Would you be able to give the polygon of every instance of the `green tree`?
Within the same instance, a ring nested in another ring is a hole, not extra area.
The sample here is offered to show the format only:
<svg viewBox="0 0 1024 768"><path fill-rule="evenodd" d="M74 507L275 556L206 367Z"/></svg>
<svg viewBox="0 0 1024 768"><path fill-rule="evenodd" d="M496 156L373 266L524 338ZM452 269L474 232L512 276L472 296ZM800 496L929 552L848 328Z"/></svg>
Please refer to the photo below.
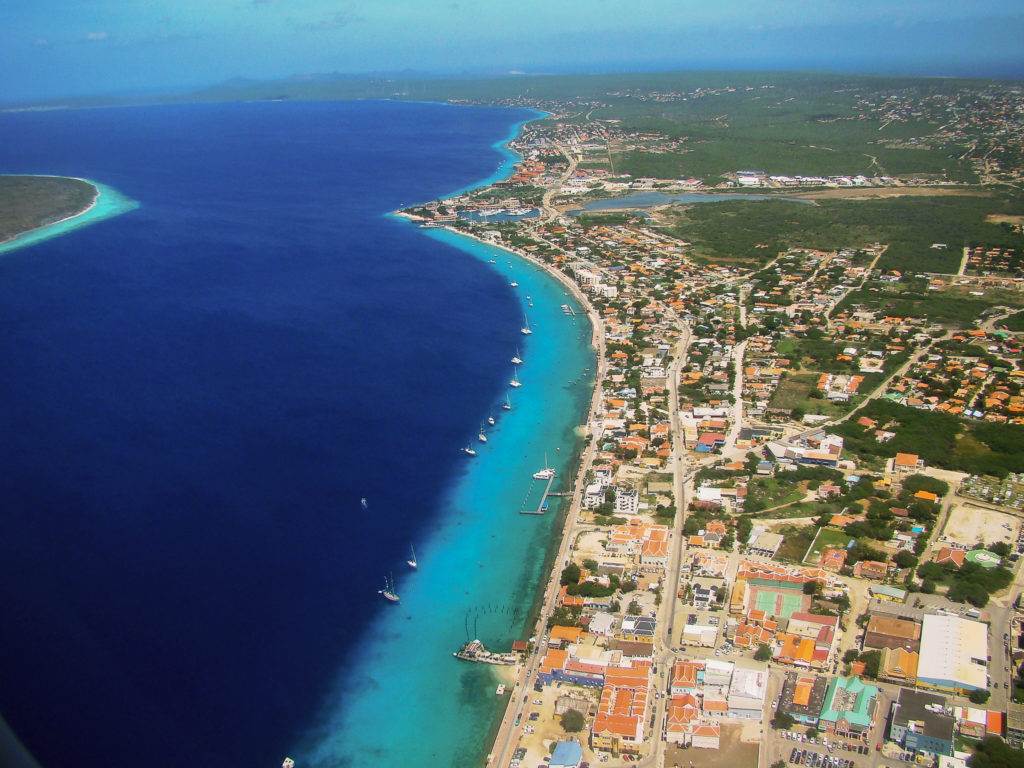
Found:
<svg viewBox="0 0 1024 768"><path fill-rule="evenodd" d="M972 703L979 704L984 704L990 699L990 691L986 689L984 690L975 690L970 692L969 699Z"/></svg>
<svg viewBox="0 0 1024 768"><path fill-rule="evenodd" d="M572 562L562 569L560 583L563 585L571 585L576 584L579 582L581 574L581 569L576 563Z"/></svg>
<svg viewBox="0 0 1024 768"><path fill-rule="evenodd" d="M563 730L569 733L577 733L583 730L586 725L586 721L584 715L576 709L568 709L561 716L561 723Z"/></svg>
<svg viewBox="0 0 1024 768"><path fill-rule="evenodd" d="M987 736L975 748L975 753L968 759L967 763L970 768L1022 768L1024 764L1024 750L1015 749L1006 744L1002 739L996 736Z"/></svg>
<svg viewBox="0 0 1024 768"><path fill-rule="evenodd" d="M771 723L772 727L777 730L788 730L794 725L795 719L787 713L779 711L773 716Z"/></svg>
<svg viewBox="0 0 1024 768"><path fill-rule="evenodd" d="M903 549L896 553L893 559L897 566L901 568L910 568L917 564L918 558Z"/></svg>
<svg viewBox="0 0 1024 768"><path fill-rule="evenodd" d="M756 653L755 651L754 659L762 662L770 660L772 657L772 651L768 645L763 643L758 646Z"/></svg>
<svg viewBox="0 0 1024 768"><path fill-rule="evenodd" d="M628 614L634 616L639 616L642 611L641 607L638 601L634 599L630 603L627 609Z"/></svg>

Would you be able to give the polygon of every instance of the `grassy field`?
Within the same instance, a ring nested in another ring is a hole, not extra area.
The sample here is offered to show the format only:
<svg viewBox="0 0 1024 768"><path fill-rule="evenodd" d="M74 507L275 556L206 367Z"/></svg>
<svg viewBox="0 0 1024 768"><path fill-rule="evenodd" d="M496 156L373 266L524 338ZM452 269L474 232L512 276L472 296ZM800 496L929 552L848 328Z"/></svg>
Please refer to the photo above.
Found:
<svg viewBox="0 0 1024 768"><path fill-rule="evenodd" d="M833 528L825 527L818 530L817 536L808 550L803 562L810 564L817 563L820 555L823 550L828 547L846 547L853 538L841 530Z"/></svg>
<svg viewBox="0 0 1024 768"><path fill-rule="evenodd" d="M791 410L801 405L807 400L810 393L815 389L819 375L813 372L806 373L788 374L781 380L770 401L770 407Z"/></svg>
<svg viewBox="0 0 1024 768"><path fill-rule="evenodd" d="M21 233L81 212L90 205L95 194L95 188L86 182L76 179L59 177L19 176L0 176L0 243Z"/></svg>
<svg viewBox="0 0 1024 768"><path fill-rule="evenodd" d="M784 536L783 543L776 554L776 559L797 563L801 562L812 541L817 529L813 526L804 526L786 525L776 531Z"/></svg>
<svg viewBox="0 0 1024 768"><path fill-rule="evenodd" d="M1024 249L1024 236L985 218L992 214L1024 210L1024 203L1019 198L1003 196L988 197L943 195L850 200L821 200L815 205L801 205L783 201L729 201L671 209L662 215L668 231L693 243L695 256L708 260L763 264L790 246L829 250L864 247L878 242L890 245L878 265L885 269L946 273L955 272L959 266L962 246L967 243ZM930 248L935 243L946 243L944 250Z"/></svg>

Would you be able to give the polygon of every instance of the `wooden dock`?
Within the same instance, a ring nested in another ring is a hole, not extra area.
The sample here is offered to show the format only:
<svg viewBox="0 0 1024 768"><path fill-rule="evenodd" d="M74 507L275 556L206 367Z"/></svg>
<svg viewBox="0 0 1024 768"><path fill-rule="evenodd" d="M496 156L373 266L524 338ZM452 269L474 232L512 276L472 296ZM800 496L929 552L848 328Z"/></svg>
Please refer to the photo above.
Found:
<svg viewBox="0 0 1024 768"><path fill-rule="evenodd" d="M526 495L520 512L521 514L540 515L544 514L546 510L546 503L549 496L557 494L551 494L551 487L555 479L553 475L552 477L547 479L539 501L534 507L531 503L530 498L538 482L535 477L531 483ZM545 481L538 481L544 483Z"/></svg>

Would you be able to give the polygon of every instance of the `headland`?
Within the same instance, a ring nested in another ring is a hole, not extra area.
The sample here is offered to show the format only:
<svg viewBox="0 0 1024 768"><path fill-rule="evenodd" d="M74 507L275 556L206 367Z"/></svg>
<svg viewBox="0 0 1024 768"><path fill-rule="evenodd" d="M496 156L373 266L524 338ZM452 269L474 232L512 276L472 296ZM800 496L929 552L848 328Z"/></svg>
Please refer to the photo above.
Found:
<svg viewBox="0 0 1024 768"><path fill-rule="evenodd" d="M5 253L49 239L137 208L139 204L110 187L94 181L77 177L5 175L0 177L0 240L0 254Z"/></svg>

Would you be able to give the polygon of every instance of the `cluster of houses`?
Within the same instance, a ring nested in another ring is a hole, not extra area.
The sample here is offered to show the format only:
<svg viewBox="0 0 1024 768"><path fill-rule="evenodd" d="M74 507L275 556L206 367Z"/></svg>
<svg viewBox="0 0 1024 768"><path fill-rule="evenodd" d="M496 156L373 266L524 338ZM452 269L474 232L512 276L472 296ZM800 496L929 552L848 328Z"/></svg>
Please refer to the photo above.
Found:
<svg viewBox="0 0 1024 768"><path fill-rule="evenodd" d="M1024 424L1024 370L1017 369L1014 363L1019 361L1023 350L1019 341L1004 331L986 332L980 328L956 333L949 342L935 345L903 375L890 382L885 397L910 408L929 410L998 423Z"/></svg>

